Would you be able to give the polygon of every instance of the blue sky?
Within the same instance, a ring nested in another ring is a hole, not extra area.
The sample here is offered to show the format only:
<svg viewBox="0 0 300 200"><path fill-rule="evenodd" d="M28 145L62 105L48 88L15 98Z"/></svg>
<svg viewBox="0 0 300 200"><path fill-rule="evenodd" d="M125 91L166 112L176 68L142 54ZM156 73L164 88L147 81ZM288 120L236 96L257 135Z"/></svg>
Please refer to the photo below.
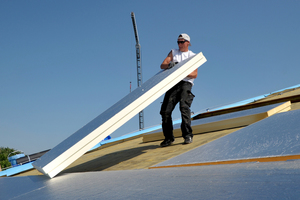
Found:
<svg viewBox="0 0 300 200"><path fill-rule="evenodd" d="M199 68L193 91L196 97L190 110L197 112L225 105L299 84L300 67L299 69L300 28L299 24L300 14L300 1L254 0L248 1L242 0L186 1L115 1L92 1L64 0L60 1L14 0L1 0L0 8L0 146L14 148L29 154L52 148L103 112L130 92L130 80L134 90L137 86L136 69L135 41L130 12L135 13L142 54L143 81L145 82L159 71L159 66L172 48L177 48L176 40L180 33L190 34L192 45L190 49L196 53L202 52L208 61ZM158 125L161 121L159 113L162 96L144 110L145 120L145 127ZM138 130L138 116L128 122L111 135L115 137ZM180 118L177 106L172 119Z"/></svg>

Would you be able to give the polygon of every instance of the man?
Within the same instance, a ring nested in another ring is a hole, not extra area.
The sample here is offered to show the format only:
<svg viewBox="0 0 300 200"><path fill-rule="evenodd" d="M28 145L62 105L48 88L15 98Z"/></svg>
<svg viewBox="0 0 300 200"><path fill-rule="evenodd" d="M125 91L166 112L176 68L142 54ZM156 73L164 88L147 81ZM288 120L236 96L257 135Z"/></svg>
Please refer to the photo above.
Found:
<svg viewBox="0 0 300 200"><path fill-rule="evenodd" d="M182 119L181 128L182 132L182 136L184 139L184 144L188 144L192 143L193 133L192 135L191 120L191 116L190 107L192 103L194 96L191 91L193 84L194 79L197 77L197 69L190 74L180 82L170 89L165 95L161 109L160 113L162 117L162 127L165 138L164 141L160 144L163 148L170 145L174 142L173 127L172 119L171 115L178 101L181 114ZM172 67L176 64L196 54L188 49L190 45L191 47L190 38L187 34L183 33L184 34L180 34L177 41L179 49L172 49L161 65L161 69L167 69Z"/></svg>

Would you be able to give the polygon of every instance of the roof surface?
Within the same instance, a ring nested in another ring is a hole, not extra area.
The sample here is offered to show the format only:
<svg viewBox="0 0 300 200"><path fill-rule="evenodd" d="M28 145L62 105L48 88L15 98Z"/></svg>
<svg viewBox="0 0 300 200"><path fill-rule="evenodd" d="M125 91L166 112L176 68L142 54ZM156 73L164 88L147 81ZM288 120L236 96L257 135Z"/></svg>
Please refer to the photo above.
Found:
<svg viewBox="0 0 300 200"><path fill-rule="evenodd" d="M192 144L183 145L183 138L176 138L174 145L163 148L159 147L160 141L143 142L143 134L105 144L85 154L54 178L50 180L35 169L24 171L11 177L0 178L1 197L8 199L63 199L67 198L78 199L97 199L101 198L120 199L128 198L142 199L191 198L220 199L268 199L272 198L281 199L298 197L300 193L299 183L300 179L299 145L299 133L297 125L300 111L300 90L297 88L270 95L262 99L243 106L205 113L201 117L210 117L243 110L291 100L290 111L273 115L248 126L234 127L199 134L195 133ZM152 168L156 166L179 164L178 162L189 164L208 157L210 164L205 166L174 167L168 168ZM291 155L297 156L283 161L277 161L271 160L258 162L249 158L289 156ZM234 164L218 162L214 163L223 159L228 160L242 160ZM277 154L267 154L269 150ZM238 157L242 152L244 152L243 157Z"/></svg>
<svg viewBox="0 0 300 200"><path fill-rule="evenodd" d="M31 176L0 178L1 195L1 199L29 199L33 200L63 199L298 199L300 195L300 187L299 183L300 179L300 160L295 161L260 163L248 163L229 165L220 165L156 169L127 170L113 171L104 171L66 174L50 179L44 176Z"/></svg>

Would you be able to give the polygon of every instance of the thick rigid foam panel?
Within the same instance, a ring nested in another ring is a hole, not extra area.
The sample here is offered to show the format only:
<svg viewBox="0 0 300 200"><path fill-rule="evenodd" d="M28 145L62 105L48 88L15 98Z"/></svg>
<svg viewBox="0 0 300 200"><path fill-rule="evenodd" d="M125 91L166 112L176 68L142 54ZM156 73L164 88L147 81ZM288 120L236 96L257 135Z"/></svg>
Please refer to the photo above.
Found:
<svg viewBox="0 0 300 200"><path fill-rule="evenodd" d="M196 134L214 131L226 129L246 126L256 122L265 118L271 116L276 113L283 112L287 111L291 109L291 102L286 102L284 103L280 103L251 109L220 115L196 120L192 121L193 134ZM164 139L162 128L161 130L154 131L144 135L143 138L143 142L148 142L160 140ZM173 131L174 137L181 137L182 135L180 127L180 124L176 124Z"/></svg>
<svg viewBox="0 0 300 200"><path fill-rule="evenodd" d="M154 167L196 164L231 161L252 160L252 162L270 158L294 156L294 159L299 159L300 151L300 128L299 124L300 114L300 110L295 110L293 111L279 113L262 120L237 131L187 152L178 156L158 164Z"/></svg>
<svg viewBox="0 0 300 200"><path fill-rule="evenodd" d="M172 68L167 70L163 70L147 81L140 87L136 89L93 120L83 127L45 154L35 162L32 164L36 169L51 178L55 176L64 169L85 153L110 134L129 120L175 85L200 66L207 61L201 52L194 56L181 62Z"/></svg>

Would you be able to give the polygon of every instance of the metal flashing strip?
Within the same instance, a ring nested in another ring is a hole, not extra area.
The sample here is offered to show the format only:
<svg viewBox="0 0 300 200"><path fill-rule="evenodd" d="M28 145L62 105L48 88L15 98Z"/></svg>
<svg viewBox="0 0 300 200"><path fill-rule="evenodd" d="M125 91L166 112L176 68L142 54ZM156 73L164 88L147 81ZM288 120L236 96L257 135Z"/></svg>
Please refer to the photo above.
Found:
<svg viewBox="0 0 300 200"><path fill-rule="evenodd" d="M142 86L136 89L83 127L34 162L33 165L37 170L51 178L55 176L81 156L92 148L110 134L121 126L154 101L196 69L207 61L201 52L194 56L181 62L169 70L162 70L143 84Z"/></svg>
<svg viewBox="0 0 300 200"><path fill-rule="evenodd" d="M0 172L0 177L4 176L2 177L8 176L6 177L12 176L19 173L27 171L33 169L32 162L30 162L28 163L14 167L10 168Z"/></svg>

